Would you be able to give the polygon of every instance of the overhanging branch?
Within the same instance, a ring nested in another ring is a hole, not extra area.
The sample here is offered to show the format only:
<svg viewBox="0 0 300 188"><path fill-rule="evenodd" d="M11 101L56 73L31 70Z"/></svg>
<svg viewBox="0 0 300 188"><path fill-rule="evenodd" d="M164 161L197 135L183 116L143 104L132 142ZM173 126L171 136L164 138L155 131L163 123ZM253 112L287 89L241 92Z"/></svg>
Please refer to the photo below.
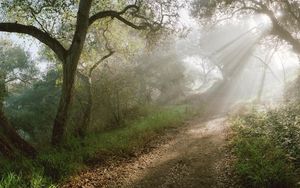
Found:
<svg viewBox="0 0 300 188"><path fill-rule="evenodd" d="M96 21L100 19L108 17L115 18L127 25L135 29L140 30L147 29L145 28L149 27L151 28L151 24L145 22L140 25L135 24L129 21L123 17L121 16L124 14L130 9L135 9L135 12L138 12L139 8L138 6L134 5L127 5L123 10L118 12L118 11L109 10L107 11L102 11L97 13L90 17L89 21L89 25L91 25Z"/></svg>
<svg viewBox="0 0 300 188"><path fill-rule="evenodd" d="M53 38L47 33L33 26L29 26L16 23L0 23L0 31L5 32L15 33L26 34L31 36L37 39L41 42L48 46L49 48L53 50L60 60L64 61L64 60L66 53L66 49L60 44L61 43L54 38Z"/></svg>

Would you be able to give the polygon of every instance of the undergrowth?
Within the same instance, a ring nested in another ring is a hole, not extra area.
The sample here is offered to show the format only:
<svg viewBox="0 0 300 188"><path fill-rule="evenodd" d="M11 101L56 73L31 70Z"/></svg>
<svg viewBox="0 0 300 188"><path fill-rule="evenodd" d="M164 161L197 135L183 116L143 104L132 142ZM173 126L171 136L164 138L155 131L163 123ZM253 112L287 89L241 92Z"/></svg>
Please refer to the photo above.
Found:
<svg viewBox="0 0 300 188"><path fill-rule="evenodd" d="M232 146L233 152L237 159L234 166L235 171L244 187L296 187L297 182L299 182L300 158L300 105L291 104L284 107L266 112L253 112L247 115L233 118L232 122L233 132Z"/></svg>
<svg viewBox="0 0 300 188"><path fill-rule="evenodd" d="M0 188L30 187L34 188L43 187L47 187L54 188L56 183L85 168L91 163L95 162L99 163L103 162L110 157L128 157L134 155L142 150L149 142L169 128L175 127L182 124L184 120L188 115L186 106L174 106L159 110L147 116L134 121L123 127L105 132L89 134L84 140L73 138L69 138L67 142L63 146L58 149L54 149L50 147L43 148L35 161L22 158L18 158L13 163L2 159L0 162L1 167L0 172L1 177L0 182Z"/></svg>

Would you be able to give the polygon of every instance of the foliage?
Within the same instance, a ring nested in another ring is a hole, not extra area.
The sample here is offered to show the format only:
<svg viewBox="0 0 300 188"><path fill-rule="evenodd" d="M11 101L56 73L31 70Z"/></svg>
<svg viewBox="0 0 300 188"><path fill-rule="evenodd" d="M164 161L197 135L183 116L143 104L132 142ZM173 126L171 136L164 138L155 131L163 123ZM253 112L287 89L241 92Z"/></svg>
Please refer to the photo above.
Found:
<svg viewBox="0 0 300 188"><path fill-rule="evenodd" d="M51 183L50 179L44 177L42 171L43 173L43 168L38 166L36 162L23 158L19 158L17 159L16 159L14 164L10 164L6 161L4 160L0 160L0 165L1 163L2 168L0 171L1 178L0 183L0 188L4 188L27 187L33 188L48 187L55 188L55 186Z"/></svg>
<svg viewBox="0 0 300 188"><path fill-rule="evenodd" d="M38 3L34 0L3 0L0 4L0 13L2 17L0 21L3 22L9 22L13 23L16 22L26 25L33 25L44 32L48 33L55 38L60 41L63 45L68 46L71 44L74 31L75 29L79 0L57 0L53 1L45 0L40 0ZM152 24L157 27L160 24L169 29L174 26L179 15L178 14L177 9L185 4L183 2L166 0L162 2L159 0L144 0L134 1L120 0L116 1L104 0L93 0L90 12L91 16L99 12L111 10L116 11L120 11L130 4L136 4L140 7L137 16L135 10L129 10L124 16L126 20L129 20L133 23L138 23L144 21ZM144 33L147 35L148 31ZM158 8L162 10L162 13Z"/></svg>
<svg viewBox="0 0 300 188"><path fill-rule="evenodd" d="M300 104L291 104L284 107L266 112L254 112L248 115L242 117L238 117L233 120L233 128L234 132L233 143L233 151L237 158L237 161L235 167L237 173L240 177L244 185L252 187L290 187L295 185L300 168L299 164L300 160L300 127L299 120Z"/></svg>
<svg viewBox="0 0 300 188"><path fill-rule="evenodd" d="M184 64L174 52L166 56L165 52L169 53L171 48L168 44L154 51L147 53L142 51L139 55L132 53L140 47L145 49L137 43L142 43L142 38L140 42L135 42L135 45L127 43L126 51L119 51L119 45L126 45L121 43L116 46L117 51L112 57L110 57L100 64L94 71L91 79L93 100L92 119L90 127L90 131L97 130L109 129L122 126L128 121L136 118L148 112L148 107L154 104L165 105L175 104L181 99L185 97L187 89L186 85L190 84L191 80L186 74ZM78 79L76 86L76 100L73 108L75 112L73 119L75 126L82 116L82 110L88 102L88 94L87 83ZM88 76L85 69L96 63L95 59L99 53L103 53L103 50L91 50L91 54L85 52L80 72ZM123 33L122 38L133 37ZM107 40L109 44L111 41L110 36ZM109 32L109 36L116 32Z"/></svg>
<svg viewBox="0 0 300 188"><path fill-rule="evenodd" d="M50 70L42 79L35 82L31 87L15 92L7 98L5 111L6 111L8 116L14 127L28 134L31 139L32 140L38 143L44 143L50 135L51 130L51 126L56 110L60 92L60 85L56 82L60 78L60 74L55 70Z"/></svg>
<svg viewBox="0 0 300 188"><path fill-rule="evenodd" d="M23 84L27 84L35 78L37 74L37 69L36 67L31 60L29 54L23 50L23 49L18 46L14 45L11 41L7 40L1 40L0 43L0 63L1 61L0 68L0 99L1 107L4 100L4 97L7 96L7 88L11 88L9 86L18 84L19 85Z"/></svg>
<svg viewBox="0 0 300 188"><path fill-rule="evenodd" d="M0 183L0 187L3 188L7 188L16 187L20 186L21 182L20 177L18 176L13 173L9 173L7 174L3 177L2 178Z"/></svg>
<svg viewBox="0 0 300 188"><path fill-rule="evenodd" d="M254 138L245 138L241 139L234 144L236 144L235 153L238 160L235 165L236 172L240 177L244 186L251 187L277 187L282 186L287 187L295 184L295 180L296 174L293 173L294 168L288 161L286 158L285 153L281 148L274 146L276 144L264 137L256 137Z"/></svg>
<svg viewBox="0 0 300 188"><path fill-rule="evenodd" d="M159 104L163 104L176 103L180 98L184 97L189 90L187 87L190 83L189 77L185 73L186 69L184 66L184 64L177 55L169 49L159 48L152 54L147 54L143 57L143 61L139 63L136 69L136 75L138 76L140 84L143 88L142 90L145 92L145 98L149 98L154 101L158 102ZM168 48L168 46L164 48Z"/></svg>
<svg viewBox="0 0 300 188"><path fill-rule="evenodd" d="M94 119L97 124L101 126L101 121L107 124L108 127L116 127L124 125L126 118L130 119L130 111L132 112L135 108L139 108L138 102L139 98L136 93L137 89L137 81L134 77L133 72L125 68L121 68L123 66L116 67L115 71L111 72L107 69L101 71L99 80L96 81L94 87L94 92L99 94L94 96L95 102L94 110L93 114L100 114L97 119Z"/></svg>
<svg viewBox="0 0 300 188"><path fill-rule="evenodd" d="M1 62L0 67L1 71L5 72L6 76L6 78L10 81L14 81L18 79L23 80L29 81L31 81L27 79L27 77L34 76L36 75L37 69L33 62L32 61L28 53L21 48L21 47L14 44L11 41L2 39L0 42L0 50Z"/></svg>

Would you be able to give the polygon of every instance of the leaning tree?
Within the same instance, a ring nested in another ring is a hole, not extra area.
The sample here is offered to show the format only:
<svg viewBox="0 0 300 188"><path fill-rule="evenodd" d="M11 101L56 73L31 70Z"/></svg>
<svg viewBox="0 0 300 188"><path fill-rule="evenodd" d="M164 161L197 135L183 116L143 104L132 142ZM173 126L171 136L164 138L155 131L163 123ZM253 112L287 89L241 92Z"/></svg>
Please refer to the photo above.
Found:
<svg viewBox="0 0 300 188"><path fill-rule="evenodd" d="M29 55L25 51L19 47L13 45L10 41L2 40L0 42L0 126L0 151L4 156L9 157L14 157L16 149L27 156L32 157L36 156L36 149L32 146L21 137L10 123L4 114L5 98L8 93L8 86L13 83L17 83L19 82L27 84L31 82L36 72L36 68L30 59Z"/></svg>
<svg viewBox="0 0 300 188"><path fill-rule="evenodd" d="M178 15L177 8L181 5L180 1L162 0L151 0L147 1L139 0L133 1L129 0L113 1L106 0L102 1L98 0L43 0L39 1L33 0L3 0L0 4L0 12L2 17L0 21L0 31L13 33L26 34L35 38L50 48L55 54L62 64L63 69L62 90L57 112L53 125L52 142L53 145L59 145L62 143L65 131L72 98L75 78L78 64L88 33L89 28L98 21L110 19L119 21L128 26L138 30L145 30L156 31L166 25L171 24Z"/></svg>

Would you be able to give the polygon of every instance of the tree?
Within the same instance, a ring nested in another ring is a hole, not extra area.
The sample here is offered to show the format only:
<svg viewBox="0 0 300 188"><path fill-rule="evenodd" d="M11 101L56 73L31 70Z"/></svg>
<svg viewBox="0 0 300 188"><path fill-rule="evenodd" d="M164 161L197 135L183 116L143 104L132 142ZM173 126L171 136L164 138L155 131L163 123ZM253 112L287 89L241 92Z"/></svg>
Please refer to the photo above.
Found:
<svg viewBox="0 0 300 188"><path fill-rule="evenodd" d="M97 21L108 19L115 19L134 29L140 30L149 29L153 31L157 30L164 25L172 22L172 17L176 17L177 13L174 8L180 6L177 2L168 0L164 1L137 1L131 5L131 1L120 1L120 3L116 3L108 1L88 0L80 0L77 4L77 1L71 0L64 1L60 0L44 0L37 2L34 0L6 0L0 3L1 11L7 16L0 24L0 31L6 32L26 34L35 38L49 47L56 55L62 64L63 70L62 90L57 112L53 127L52 140L52 145L60 145L63 140L71 102L73 95L74 83L77 70L77 66L83 49L89 28ZM116 11L112 9L121 6L125 7L120 11Z"/></svg>
<svg viewBox="0 0 300 188"><path fill-rule="evenodd" d="M272 24L272 29L270 34L277 36L281 39L289 43L297 54L300 54L300 39L298 38L300 30L300 1L296 0L263 0L265 1L257 0L194 0L192 4L192 11L193 15L199 18L203 21L208 21L207 18L212 18L213 22L217 22L226 20L231 18L238 14L242 15L263 14L267 16L270 20Z"/></svg>
<svg viewBox="0 0 300 188"><path fill-rule="evenodd" d="M75 130L75 134L84 137L92 120L92 115L93 111L103 109L107 111L106 113L101 113L109 119L110 114L114 114L113 118L115 121L110 122L103 120L100 124L111 123L120 125L119 118L115 114L120 114L118 110L111 108L111 105L107 105L109 101L113 101L114 92L104 101L106 101L99 106L99 101L95 100L96 98L101 99L105 98L105 87L99 88L100 92L97 92L97 88L109 84L108 87L113 90L115 84L117 84L113 80L115 71L106 72L107 68L111 69L115 69L116 67L129 66L134 64L134 57L137 57L140 52L144 51L147 35L144 35L137 31L122 24L116 22L112 22L112 20L107 20L90 29L90 33L93 37L88 38L85 49L83 51L79 66L77 72L78 72L76 88L76 98L80 105L80 110L82 117L79 122L80 122ZM117 71L124 71L129 73L130 71L126 69L121 69ZM117 93L123 93L121 91L114 90ZM98 104L96 108L94 108L94 103ZM125 85L123 85L121 90L125 89ZM124 101L124 96L120 98ZM101 83L95 81L98 79ZM95 91L97 96L94 96ZM137 34L141 34L138 37ZM122 33L119 32L121 29Z"/></svg>
<svg viewBox="0 0 300 188"><path fill-rule="evenodd" d="M264 59L258 56L253 56L261 63L262 63L263 70L263 74L261 78L259 86L257 95L256 100L258 103L261 102L261 98L263 93L264 85L265 87L266 73L266 72L268 68L274 77L274 78L278 78L276 76L270 67L270 65L269 65L272 61L273 56L274 56L277 51L278 45L278 41L276 45L273 50L272 48L271 51L267 54Z"/></svg>
<svg viewBox="0 0 300 188"><path fill-rule="evenodd" d="M34 147L32 146L19 135L15 129L10 123L4 113L4 100L7 93L7 85L11 82L19 81L27 83L30 82L30 76L35 70L34 66L32 66L32 62L29 59L28 55L19 47L8 46L6 41L2 41L0 48L0 63L1 61L0 68L0 126L1 124L0 131L0 141L2 146L0 151L6 156L10 158L13 154L13 151L12 146L13 146L26 155L30 157L35 157L36 151ZM5 141L5 137L10 141Z"/></svg>
<svg viewBox="0 0 300 188"><path fill-rule="evenodd" d="M5 101L5 111L8 118L12 125L17 129L27 138L26 140L36 144L38 147L45 144L50 140L51 136L53 120L55 117L56 112L60 94L61 74L61 70L57 67L53 67L48 69L45 75L40 76L29 85L25 87L20 87L20 82L19 84L15 83L14 85L10 86L10 91Z"/></svg>
<svg viewBox="0 0 300 188"><path fill-rule="evenodd" d="M277 38L289 44L297 54L300 54L300 42L298 37L300 27L299 26L299 18L300 2L292 0L251 0L193 0L191 4L192 9L191 10L192 14L199 19L202 24L207 25L217 25L232 18L250 17L254 15L260 15L259 17L264 20L264 24L269 24L273 26L265 33L273 38L272 42ZM222 70L223 75L230 75L231 79L229 80L223 80L216 84L203 95L204 101L210 101L209 106L215 106L213 108L224 100L225 92L229 90L234 83L227 81L235 81L235 75L238 75L243 68L241 63L234 67L234 72L230 71L229 74L223 74L224 70ZM219 102L212 102L217 101L215 95L222 100ZM240 62L247 60L245 55ZM249 57L251 51L244 53ZM266 35L263 37L261 36L256 42L263 39ZM224 65L223 69L227 69L229 67ZM212 105L211 103L216 103L216 105Z"/></svg>
<svg viewBox="0 0 300 188"><path fill-rule="evenodd" d="M79 136L84 137L86 133L87 129L90 124L91 119L91 115L93 107L93 93L92 88L93 86L92 77L95 70L101 63L114 54L114 52L109 45L106 37L105 34L105 33L107 30L107 29L103 31L103 37L104 39L105 37L106 41L105 47L107 51L107 54L102 57L91 65L91 66L87 68L87 73L83 73L83 71L78 70L78 77L85 83L86 87L87 96L87 100L83 114L83 118L78 128L77 133Z"/></svg>
<svg viewBox="0 0 300 188"><path fill-rule="evenodd" d="M112 22L112 20L108 20L96 25L90 30L90 34L94 37L90 40L87 40L86 47L83 52L78 69L78 77L76 87L76 98L80 108L80 115L83 117L75 122L80 122L75 131L75 135L84 136L90 123L98 127L114 127L123 125L126 113L126 118L130 118L132 110L138 110L137 105L129 96L138 99L135 95L132 95L136 89L133 85L137 80L132 77L133 73L133 68L137 62L136 59L144 51L148 41L147 36L142 32L135 30L117 22ZM93 118L93 114L101 114ZM132 89L132 93L127 91ZM77 114L76 118L80 117Z"/></svg>
<svg viewBox="0 0 300 188"><path fill-rule="evenodd" d="M142 57L143 61L139 63L136 69L137 76L139 77L141 87L149 101L151 101L154 93L158 94L156 101L161 104L173 103L178 101L178 99L183 98L188 90L187 85L189 85L190 80L189 80L187 75L184 74L185 70L184 64L176 52L173 52L170 50L165 49L170 47L158 48L151 54L145 54Z"/></svg>

